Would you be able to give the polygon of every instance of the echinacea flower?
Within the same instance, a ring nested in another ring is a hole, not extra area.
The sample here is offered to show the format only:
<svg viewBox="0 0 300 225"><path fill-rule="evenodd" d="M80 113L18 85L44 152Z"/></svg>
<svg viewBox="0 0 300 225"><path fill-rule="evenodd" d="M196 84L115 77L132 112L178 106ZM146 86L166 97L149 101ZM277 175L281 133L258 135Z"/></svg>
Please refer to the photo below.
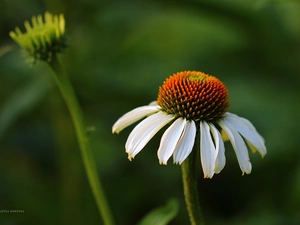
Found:
<svg viewBox="0 0 300 225"><path fill-rule="evenodd" d="M10 37L17 43L21 46L20 47L26 51L33 57L34 61L41 60L50 62L53 56L57 53L61 53L67 46L67 40L65 34L65 22L63 14L57 15L53 15L48 12L46 12L43 19L42 15L34 16L32 18L32 25L27 21L23 22L26 29L26 33L22 33L19 27L9 33Z"/></svg>
<svg viewBox="0 0 300 225"><path fill-rule="evenodd" d="M125 147L127 153L130 160L136 156L156 133L166 125L170 124L162 136L157 154L160 164L167 164L168 159L173 155L173 160L175 164L180 164L186 159L193 149L197 132L199 132L200 140L200 155L203 172L205 178L212 178L213 175L218 173L225 167L225 153L224 142L222 138L230 140L236 155L242 173L250 174L252 167L249 158L248 150L245 141L253 152L258 151L262 157L266 154L266 149L264 140L249 121L232 113L227 112L229 105L228 91L222 82L215 77L201 72L193 71L183 71L168 77L159 90L157 101L145 106L139 107L125 114L112 126L112 133L118 133L126 127L145 117L147 117L133 129L128 138Z"/></svg>

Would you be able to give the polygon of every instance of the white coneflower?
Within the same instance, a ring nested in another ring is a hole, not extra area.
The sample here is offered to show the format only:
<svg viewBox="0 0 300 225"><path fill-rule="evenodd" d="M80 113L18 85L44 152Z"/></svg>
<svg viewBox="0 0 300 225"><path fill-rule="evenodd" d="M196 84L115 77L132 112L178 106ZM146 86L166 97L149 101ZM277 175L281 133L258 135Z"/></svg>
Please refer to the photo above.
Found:
<svg viewBox="0 0 300 225"><path fill-rule="evenodd" d="M136 156L156 133L167 124L171 124L164 133L161 139L160 145L157 153L160 164L167 164L168 159L173 155L174 163L181 164L188 156L192 150L195 142L196 133L199 132L200 140L200 154L201 162L205 178L212 178L214 173L218 173L225 167L225 152L224 143L221 135L221 131L225 133L223 136L231 142L237 157L239 165L243 173L249 174L251 171L251 165L245 141L253 152L258 151L263 157L266 153L266 148L263 139L252 124L246 119L231 113L227 112L229 106L228 91L222 82L215 77L196 71L183 71L175 74L169 77L160 88L157 101L146 106L139 107L125 114L113 125L112 132L117 134L126 127L143 118L147 117L135 127L128 137L125 147L130 160Z"/></svg>

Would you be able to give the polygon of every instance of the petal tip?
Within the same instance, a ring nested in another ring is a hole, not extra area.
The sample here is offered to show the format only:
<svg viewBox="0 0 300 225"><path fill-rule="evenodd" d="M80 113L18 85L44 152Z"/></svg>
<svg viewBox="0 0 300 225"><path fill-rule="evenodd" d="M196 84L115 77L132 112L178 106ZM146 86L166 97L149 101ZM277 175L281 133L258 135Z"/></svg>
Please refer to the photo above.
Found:
<svg viewBox="0 0 300 225"><path fill-rule="evenodd" d="M119 134L119 132L115 129L113 127L112 132L112 134Z"/></svg>
<svg viewBox="0 0 300 225"><path fill-rule="evenodd" d="M247 174L251 174L251 169L248 171L242 171L242 176L244 176L245 174L249 175Z"/></svg>
<svg viewBox="0 0 300 225"><path fill-rule="evenodd" d="M174 161L173 163L177 165L181 165L183 163L180 161Z"/></svg>
<svg viewBox="0 0 300 225"><path fill-rule="evenodd" d="M214 174L210 175L204 175L204 178L211 179L212 179L213 175Z"/></svg>
<svg viewBox="0 0 300 225"><path fill-rule="evenodd" d="M167 165L167 161L161 161L160 159L159 164L162 165Z"/></svg>
<svg viewBox="0 0 300 225"><path fill-rule="evenodd" d="M116 125L113 125L112 130L113 135L114 134L116 134L114 133L119 134L120 131L117 126L116 128Z"/></svg>
<svg viewBox="0 0 300 225"><path fill-rule="evenodd" d="M133 158L134 160L134 156L130 154L128 154L128 157L129 161L132 161Z"/></svg>

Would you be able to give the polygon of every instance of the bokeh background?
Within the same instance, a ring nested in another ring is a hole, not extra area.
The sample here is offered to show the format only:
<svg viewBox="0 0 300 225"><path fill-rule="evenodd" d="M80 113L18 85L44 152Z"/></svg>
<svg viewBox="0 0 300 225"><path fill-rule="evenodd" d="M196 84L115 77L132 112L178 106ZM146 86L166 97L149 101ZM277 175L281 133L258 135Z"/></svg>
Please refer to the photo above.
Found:
<svg viewBox="0 0 300 225"><path fill-rule="evenodd" d="M162 132L158 133L133 161L129 163L124 147L127 138L134 125L115 135L110 132L113 124L121 115L134 108L156 100L158 88L168 76L179 71L188 70L199 70L216 76L223 81L229 90L231 105L230 111L250 120L265 139L268 153L262 160L259 154L250 154L253 169L251 175L242 176L231 145L226 143L227 162L223 171L211 179L204 179L200 164L198 169L199 191L206 223L214 225L300 225L300 153L299 149L300 73L300 1L285 0L158 1L44 0L0 0L0 210L19 209L25 213L0 213L0 225L102 224L85 173L69 114L46 65L41 63L31 67L27 65L18 46L8 37L8 32L19 26L23 28L23 22L38 14L43 14L46 10L52 13L64 13L70 46L61 58L70 76L86 118L97 167L117 224L124 225L135 224L155 207L163 205L172 197L179 200L179 214L169 223L174 225L189 224L183 196L180 166L172 164L172 159L167 166L160 166L156 154Z"/></svg>

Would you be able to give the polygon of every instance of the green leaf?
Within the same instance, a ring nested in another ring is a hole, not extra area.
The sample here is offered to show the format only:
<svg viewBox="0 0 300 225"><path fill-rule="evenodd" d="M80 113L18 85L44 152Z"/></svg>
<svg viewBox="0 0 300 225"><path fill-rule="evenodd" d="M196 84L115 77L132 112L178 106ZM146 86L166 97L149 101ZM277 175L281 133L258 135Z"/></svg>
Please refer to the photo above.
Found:
<svg viewBox="0 0 300 225"><path fill-rule="evenodd" d="M179 207L178 201L175 199L170 199L165 206L159 207L154 209L143 218L142 221L139 222L138 225L165 225L167 224L177 215Z"/></svg>
<svg viewBox="0 0 300 225"><path fill-rule="evenodd" d="M12 45L6 44L1 46L0 47L0 58L9 52L13 50L14 47Z"/></svg>
<svg viewBox="0 0 300 225"><path fill-rule="evenodd" d="M29 112L37 106L47 95L47 94L53 86L53 82L46 76L42 75L34 79L28 84L20 89L17 90L8 97L4 103L0 105L0 139L2 138L7 129L13 125L21 116Z"/></svg>

